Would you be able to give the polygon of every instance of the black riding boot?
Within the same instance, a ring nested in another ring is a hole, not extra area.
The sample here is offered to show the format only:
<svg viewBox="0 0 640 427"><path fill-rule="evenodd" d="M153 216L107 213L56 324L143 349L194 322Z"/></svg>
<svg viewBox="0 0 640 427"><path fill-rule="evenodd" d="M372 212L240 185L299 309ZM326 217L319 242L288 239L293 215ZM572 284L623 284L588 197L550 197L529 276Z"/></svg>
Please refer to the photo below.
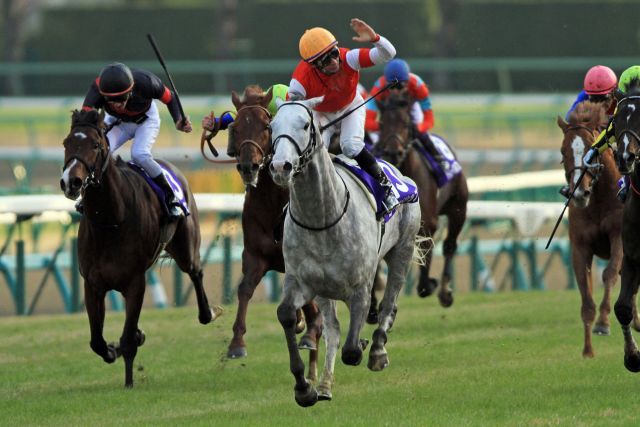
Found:
<svg viewBox="0 0 640 427"><path fill-rule="evenodd" d="M385 213L389 212L395 208L399 203L393 191L393 187L386 175L370 152L364 147L361 152L356 156L354 158L362 169L373 177L384 189L385 193L383 203L384 205Z"/></svg>
<svg viewBox="0 0 640 427"><path fill-rule="evenodd" d="M179 199L176 196L171 186L162 172L161 174L152 180L164 191L165 195L165 202L169 211L170 220L176 220L179 218L184 216Z"/></svg>
<svg viewBox="0 0 640 427"><path fill-rule="evenodd" d="M443 157L441 153L435 146L428 132L420 132L416 130L416 135L418 139L422 144L427 151L440 166L443 171L446 172L449 170L450 166L449 161Z"/></svg>

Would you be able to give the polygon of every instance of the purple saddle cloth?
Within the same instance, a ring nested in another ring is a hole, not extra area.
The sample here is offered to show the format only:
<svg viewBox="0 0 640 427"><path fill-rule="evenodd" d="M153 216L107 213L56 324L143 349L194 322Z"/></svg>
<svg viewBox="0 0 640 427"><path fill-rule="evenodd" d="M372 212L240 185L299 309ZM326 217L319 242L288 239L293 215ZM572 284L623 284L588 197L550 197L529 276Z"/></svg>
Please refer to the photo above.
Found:
<svg viewBox="0 0 640 427"><path fill-rule="evenodd" d="M422 155L427 162L435 177L438 189L442 187L462 172L462 168L448 144L440 135L430 134L431 139L433 142L435 147L441 154L443 158L449 165L448 171L444 171L439 163L435 161L431 154L427 152L423 145L418 140L413 143L414 148Z"/></svg>
<svg viewBox="0 0 640 427"><path fill-rule="evenodd" d="M182 209L186 217L190 214L184 194L184 192L180 184L178 179L172 171L164 167L164 165L160 164L163 173L180 203ZM132 161L128 161L127 165L143 177L153 190L157 196L167 215L169 211L165 201L165 193L153 180L144 169L139 166Z"/></svg>
<svg viewBox="0 0 640 427"><path fill-rule="evenodd" d="M393 185L395 195L400 203L413 203L418 201L418 192L417 187L411 179L402 175L392 164L380 159L376 159L378 163L387 176L389 180ZM384 190L373 177L361 169L356 162L341 156L337 156L333 158L334 162L344 167L348 170L360 180L374 197L376 204L376 216L378 217L384 212L382 201L384 197ZM395 213L395 209L383 216L385 224Z"/></svg>

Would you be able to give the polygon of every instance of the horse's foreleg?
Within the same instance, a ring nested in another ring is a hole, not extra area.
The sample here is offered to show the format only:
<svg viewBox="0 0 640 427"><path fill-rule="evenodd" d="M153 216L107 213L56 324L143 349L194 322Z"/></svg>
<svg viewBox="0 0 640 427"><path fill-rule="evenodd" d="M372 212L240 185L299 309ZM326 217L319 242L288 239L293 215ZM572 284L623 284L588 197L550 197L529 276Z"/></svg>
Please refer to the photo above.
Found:
<svg viewBox="0 0 640 427"><path fill-rule="evenodd" d="M305 407L314 405L318 401L318 396L316 390L306 379L304 375L304 363L301 358L296 340L295 325L296 327L296 309L302 306L305 299L301 292L295 290L296 284L287 287L286 282L294 280L285 275L285 286L286 292L277 310L278 319L282 326L284 331L290 358L290 370L295 379L294 395L297 403L301 406Z"/></svg>
<svg viewBox="0 0 640 427"><path fill-rule="evenodd" d="M189 275L195 290L198 307L198 317L201 324L205 325L211 322L221 315L223 311L221 307L218 306L210 307L203 283L203 272L201 268L194 268L188 272Z"/></svg>
<svg viewBox="0 0 640 427"><path fill-rule="evenodd" d="M301 307L306 321L307 331L301 338L298 344L299 349L306 349L310 350L309 359L309 364L307 378L312 381L316 381L317 377L318 343L323 331L323 317L320 312L318 307L313 301Z"/></svg>
<svg viewBox="0 0 640 427"><path fill-rule="evenodd" d="M366 317L369 311L369 305L371 301L370 296L370 283L360 285L347 302L350 313L349 329L342 350L342 360L344 364L355 366L360 365L362 358L362 354L368 343L367 340L360 339L360 333L365 322Z"/></svg>
<svg viewBox="0 0 640 427"><path fill-rule="evenodd" d="M125 296L126 316L122 335L120 339L120 350L125 363L125 387L129 388L133 387L133 363L139 346L143 344L145 339L144 332L137 328L144 297L145 287L145 276L143 274L138 277L132 279L127 290L124 295Z"/></svg>
<svg viewBox="0 0 640 427"><path fill-rule="evenodd" d="M640 372L640 353L632 334L630 326L633 320L633 299L638 290L638 286L640 279L640 271L635 268L633 261L625 256L623 259L621 273L621 287L619 295L614 307L616 316L622 328L625 343L624 350L624 364L627 369L632 372Z"/></svg>
<svg viewBox="0 0 640 427"><path fill-rule="evenodd" d="M419 233L429 239L420 243L420 249L425 252L424 265L420 265L419 270L419 282L417 288L417 292L420 297L423 298L430 296L438 288L438 281L434 278L430 278L430 270L433 256L434 242L432 238L435 232L436 228L430 229L432 228L423 227Z"/></svg>
<svg viewBox="0 0 640 427"><path fill-rule="evenodd" d="M332 388L334 377L335 360L339 346L340 340L340 325L337 316L336 302L334 301L319 297L315 297L321 311L324 323L324 337L326 346L326 350L324 368L318 384L318 400L331 400L332 396Z"/></svg>
<svg viewBox="0 0 640 427"><path fill-rule="evenodd" d="M89 282L85 280L84 287L85 301L85 305L89 320L91 336L90 346L95 353L102 357L106 363L113 363L119 355L115 345L107 345L103 335L103 330L105 315L105 304L104 300L106 295L104 291L96 291Z"/></svg>
<svg viewBox="0 0 640 427"><path fill-rule="evenodd" d="M243 272L243 276L238 286L237 294L238 298L238 305L236 317L232 328L233 332L233 337L228 347L227 353L227 357L233 359L247 357L246 345L243 338L246 331L246 319L249 303L259 282L266 273L267 269L266 263L259 257L254 256L245 249L243 253L243 260L242 264Z"/></svg>
<svg viewBox="0 0 640 427"><path fill-rule="evenodd" d="M578 248L581 245L572 244L572 264L579 289L581 297L581 317L583 325L584 344L582 353L583 357L590 358L594 356L592 341L592 333L591 329L595 320L596 314L596 306L593 297L593 289L591 267L593 258L592 254L588 254Z"/></svg>

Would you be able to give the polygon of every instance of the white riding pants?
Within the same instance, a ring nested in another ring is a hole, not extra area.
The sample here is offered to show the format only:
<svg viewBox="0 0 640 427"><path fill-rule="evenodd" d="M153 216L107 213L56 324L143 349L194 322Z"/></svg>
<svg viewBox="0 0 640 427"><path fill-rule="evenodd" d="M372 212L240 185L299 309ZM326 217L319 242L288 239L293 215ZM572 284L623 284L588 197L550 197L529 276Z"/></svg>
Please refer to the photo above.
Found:
<svg viewBox="0 0 640 427"><path fill-rule="evenodd" d="M147 119L140 124L132 122L122 122L118 125L113 127L107 134L110 144L111 151L114 152L126 142L132 139L131 156L132 160L139 166L143 168L153 179L158 176L163 172L160 166L153 158L151 149L157 138L159 133L161 121L156 103L152 101L149 109L146 113ZM106 113L105 116L105 123L109 125L117 120L117 118Z"/></svg>
<svg viewBox="0 0 640 427"><path fill-rule="evenodd" d="M335 132L340 131L340 146L343 154L348 157L352 158L359 154L364 147L364 128L366 112L364 107L360 107L348 116L329 128L325 129L322 134L323 142L328 149L331 137ZM316 118L321 127L360 104L363 100L360 94L357 92L355 97L350 104L338 111L329 113L314 111Z"/></svg>

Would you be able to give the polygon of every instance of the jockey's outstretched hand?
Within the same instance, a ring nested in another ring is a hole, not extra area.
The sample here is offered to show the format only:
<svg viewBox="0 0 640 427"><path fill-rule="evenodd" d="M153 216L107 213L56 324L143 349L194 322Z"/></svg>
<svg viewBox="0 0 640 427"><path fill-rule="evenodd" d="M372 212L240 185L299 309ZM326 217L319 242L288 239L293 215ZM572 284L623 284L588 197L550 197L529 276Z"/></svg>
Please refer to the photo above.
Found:
<svg viewBox="0 0 640 427"><path fill-rule="evenodd" d="M215 122L215 117L213 112L211 112L211 113L203 117L202 122L202 128L206 130L211 132L214 130Z"/></svg>
<svg viewBox="0 0 640 427"><path fill-rule="evenodd" d="M181 118L175 125L177 130L187 133L190 133L192 130L192 125L188 117L184 117L186 118Z"/></svg>
<svg viewBox="0 0 640 427"><path fill-rule="evenodd" d="M376 40L377 36L376 32L365 22L357 18L352 18L350 22L351 28L359 35L352 38L354 41L363 42L372 42Z"/></svg>

